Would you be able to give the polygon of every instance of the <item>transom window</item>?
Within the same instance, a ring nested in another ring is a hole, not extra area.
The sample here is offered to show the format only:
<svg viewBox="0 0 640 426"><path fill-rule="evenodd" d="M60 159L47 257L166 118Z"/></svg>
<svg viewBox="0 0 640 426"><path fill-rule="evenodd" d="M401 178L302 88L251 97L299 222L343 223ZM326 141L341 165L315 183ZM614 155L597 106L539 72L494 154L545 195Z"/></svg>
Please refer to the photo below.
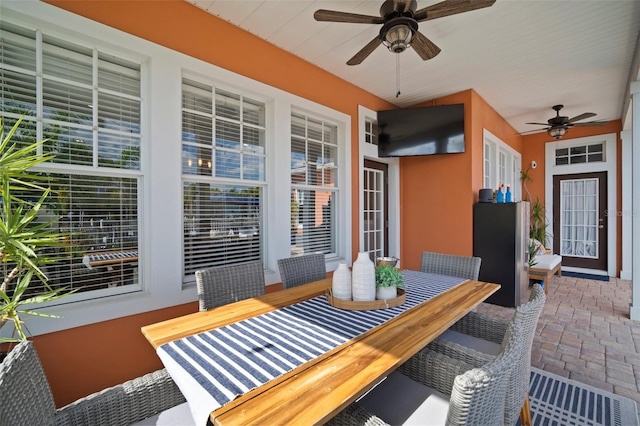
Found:
<svg viewBox="0 0 640 426"><path fill-rule="evenodd" d="M374 145L378 146L377 121L369 118L365 118L365 142Z"/></svg>
<svg viewBox="0 0 640 426"><path fill-rule="evenodd" d="M561 165L578 164L598 162L605 162L605 157L604 153L605 149L604 143L596 143L598 144L593 144L569 147L565 148L559 148L555 150L555 159L556 165Z"/></svg>
<svg viewBox="0 0 640 426"><path fill-rule="evenodd" d="M184 273L186 282L192 281L194 272L204 268L241 263L262 259L262 214L263 194L265 186L265 160L266 108L263 102L189 78L183 78L182 91L182 157L184 236Z"/></svg>
<svg viewBox="0 0 640 426"><path fill-rule="evenodd" d="M337 179L338 164L337 159L337 125L297 112L291 114L291 255L314 252L321 252L327 254L336 252L336 204L338 192Z"/></svg>
<svg viewBox="0 0 640 426"><path fill-rule="evenodd" d="M38 167L36 172L45 173L52 191L41 217L52 219L53 231L68 235L69 246L61 248L52 248L49 253L60 260L45 267L51 287L66 287L88 295L80 298L95 297L138 289L139 235L139 200L143 175L140 168L141 140L141 65L97 49L78 45L38 31L33 31L0 21L0 102L6 132L21 117L25 118L13 140L22 146L44 139L43 152L55 154L53 160ZM36 284L29 290L35 294L43 288ZM101 256L103 262L96 261Z"/></svg>

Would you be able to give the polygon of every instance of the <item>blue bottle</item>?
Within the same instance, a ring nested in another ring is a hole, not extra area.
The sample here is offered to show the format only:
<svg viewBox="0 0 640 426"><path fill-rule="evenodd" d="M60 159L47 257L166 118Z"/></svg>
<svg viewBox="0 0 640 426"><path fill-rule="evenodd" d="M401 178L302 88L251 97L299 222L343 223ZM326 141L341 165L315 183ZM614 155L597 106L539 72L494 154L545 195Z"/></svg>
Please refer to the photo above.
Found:
<svg viewBox="0 0 640 426"><path fill-rule="evenodd" d="M510 188L510 186L507 186L507 188L505 196L505 202L507 203L511 203L512 201L512 194Z"/></svg>
<svg viewBox="0 0 640 426"><path fill-rule="evenodd" d="M496 200L497 203L503 203L504 201L504 196L502 192L502 186L501 184L497 191Z"/></svg>

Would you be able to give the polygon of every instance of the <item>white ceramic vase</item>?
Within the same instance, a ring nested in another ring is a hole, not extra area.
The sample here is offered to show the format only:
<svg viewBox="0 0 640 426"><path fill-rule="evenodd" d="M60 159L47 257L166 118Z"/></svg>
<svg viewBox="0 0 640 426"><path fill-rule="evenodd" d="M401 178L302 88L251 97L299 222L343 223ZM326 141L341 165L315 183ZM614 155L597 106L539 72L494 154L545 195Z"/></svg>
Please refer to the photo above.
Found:
<svg viewBox="0 0 640 426"><path fill-rule="evenodd" d="M374 301L376 296L375 275L375 267L373 263L370 259L368 253L364 252L359 252L357 259L353 264L352 273L352 297L354 301Z"/></svg>
<svg viewBox="0 0 640 426"><path fill-rule="evenodd" d="M376 290L376 299L383 300L388 300L397 297L397 287L393 286L389 286L387 287L377 287Z"/></svg>
<svg viewBox="0 0 640 426"><path fill-rule="evenodd" d="M339 263L338 268L334 271L332 281L332 294L334 298L345 300L351 300L352 296L352 291L351 272L348 267L346 263Z"/></svg>

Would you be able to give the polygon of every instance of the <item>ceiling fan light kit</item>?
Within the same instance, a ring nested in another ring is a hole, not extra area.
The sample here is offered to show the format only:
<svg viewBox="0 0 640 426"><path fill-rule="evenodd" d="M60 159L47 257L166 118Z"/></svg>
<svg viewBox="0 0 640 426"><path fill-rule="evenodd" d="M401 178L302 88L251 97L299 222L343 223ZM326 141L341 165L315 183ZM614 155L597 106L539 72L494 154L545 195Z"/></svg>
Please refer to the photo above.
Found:
<svg viewBox="0 0 640 426"><path fill-rule="evenodd" d="M567 128L566 130L564 127L552 127L547 130L547 133L552 137L557 140L561 138L566 132Z"/></svg>
<svg viewBox="0 0 640 426"><path fill-rule="evenodd" d="M400 17L392 20L383 25L380 31L380 38L389 51L396 53L400 53L410 46L418 26L417 21L404 17Z"/></svg>

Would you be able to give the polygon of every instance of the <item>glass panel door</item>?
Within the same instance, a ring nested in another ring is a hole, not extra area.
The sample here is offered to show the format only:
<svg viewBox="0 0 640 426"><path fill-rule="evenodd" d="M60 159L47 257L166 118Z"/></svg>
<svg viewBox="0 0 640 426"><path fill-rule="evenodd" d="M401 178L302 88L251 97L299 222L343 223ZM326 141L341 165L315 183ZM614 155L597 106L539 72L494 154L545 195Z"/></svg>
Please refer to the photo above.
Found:
<svg viewBox="0 0 640 426"><path fill-rule="evenodd" d="M364 244L363 251L368 252L374 262L375 258L387 255L388 248L387 219L387 212L386 165L366 160L365 163L363 181L364 182L363 223Z"/></svg>

